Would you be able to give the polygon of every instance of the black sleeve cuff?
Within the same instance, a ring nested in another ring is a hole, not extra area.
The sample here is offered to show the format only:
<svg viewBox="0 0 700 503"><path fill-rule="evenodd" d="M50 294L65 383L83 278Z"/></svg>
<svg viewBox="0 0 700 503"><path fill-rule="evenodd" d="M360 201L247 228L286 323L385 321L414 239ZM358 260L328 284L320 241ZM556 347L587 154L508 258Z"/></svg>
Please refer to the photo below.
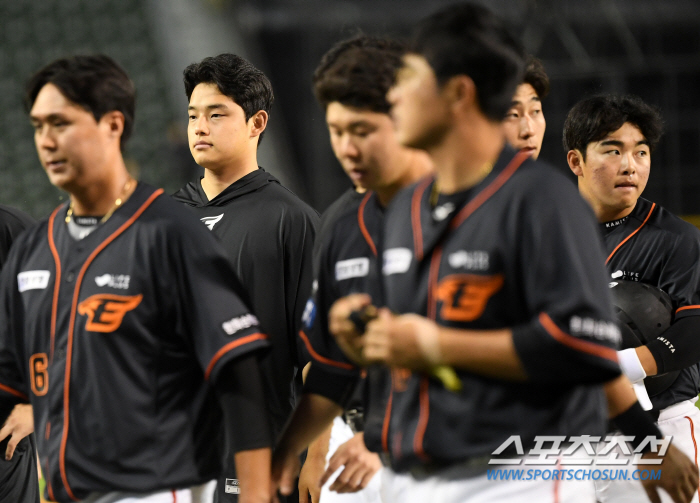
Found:
<svg viewBox="0 0 700 503"><path fill-rule="evenodd" d="M636 402L628 409L611 420L619 430L625 435L634 436L634 440L632 444L635 449L649 436L655 437L659 439L663 438L663 435L658 427L653 421L648 413L644 411L639 402ZM650 450L651 444L647 443L641 452L646 452Z"/></svg>
<svg viewBox="0 0 700 503"><path fill-rule="evenodd" d="M350 375L330 372L318 365L312 363L304 385L303 392L317 394L329 399L344 408L351 397L359 379L359 375Z"/></svg>
<svg viewBox="0 0 700 503"><path fill-rule="evenodd" d="M235 452L270 447L273 443L272 435L269 423L264 390L257 361L254 355L248 355L226 363L220 371L219 377L216 381L215 387L223 413L224 429L226 442L232 446L229 452Z"/></svg>
<svg viewBox="0 0 700 503"><path fill-rule="evenodd" d="M580 384L595 384L604 383L619 376L621 371L617 361L617 355L614 349L585 339L572 336L564 333L547 318L549 329L547 329L538 321L518 326L513 328L513 343L530 381L538 382L555 382L575 385ZM553 334L547 330L552 330Z"/></svg>

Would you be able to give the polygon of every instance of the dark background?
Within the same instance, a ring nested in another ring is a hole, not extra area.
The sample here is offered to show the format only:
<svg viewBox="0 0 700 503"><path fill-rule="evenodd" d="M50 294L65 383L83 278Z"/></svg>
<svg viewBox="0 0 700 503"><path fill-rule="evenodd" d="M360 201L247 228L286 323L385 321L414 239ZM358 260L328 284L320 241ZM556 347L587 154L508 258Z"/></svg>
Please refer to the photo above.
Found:
<svg viewBox="0 0 700 503"><path fill-rule="evenodd" d="M20 207L37 217L43 217L65 196L49 185L34 151L32 132L21 103L23 84L31 73L56 57L77 53L106 52L122 64L131 75L138 89L137 122L126 153L140 178L172 192L196 174L186 143L186 104L179 75L185 64L222 51L239 52L269 74L277 97L271 120L272 133L261 146L261 164L274 173L320 212L349 185L330 149L323 113L315 102L310 87L311 75L322 54L336 41L360 32L376 35L405 36L415 21L451 1L433 0L0 0L0 202ZM652 159L652 174L645 196L682 215L700 214L700 175L697 168L700 139L700 2L696 0L495 0L483 3L504 17L524 42L528 51L543 60L552 81L550 96L543 103L548 126L540 158L568 173L561 141L561 129L567 110L582 97L601 92L634 93L660 108L666 122L666 133Z"/></svg>

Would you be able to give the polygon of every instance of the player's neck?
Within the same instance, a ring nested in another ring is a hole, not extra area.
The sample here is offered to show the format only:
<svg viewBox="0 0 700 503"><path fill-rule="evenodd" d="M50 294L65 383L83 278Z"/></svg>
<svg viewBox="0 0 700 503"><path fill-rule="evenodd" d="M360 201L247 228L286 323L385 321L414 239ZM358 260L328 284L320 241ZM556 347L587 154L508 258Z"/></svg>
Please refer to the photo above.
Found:
<svg viewBox="0 0 700 503"><path fill-rule="evenodd" d="M394 183L374 189L379 201L382 206L386 207L396 194L402 189L411 185L432 172L432 163L429 156L423 151L411 149L405 149L405 151L397 160L400 166L403 170L401 174Z"/></svg>
<svg viewBox="0 0 700 503"><path fill-rule="evenodd" d="M254 156L243 161L233 162L223 166L209 167L205 167L204 176L201 181L201 186L207 197L211 201L232 184L246 175L258 169L257 158Z"/></svg>
<svg viewBox="0 0 700 503"><path fill-rule="evenodd" d="M70 188L70 197L72 214L78 216L103 216L114 209L116 200L120 200L119 205L128 199L135 189L136 183L122 163L121 168L116 170L109 176L93 181L83 187Z"/></svg>
<svg viewBox="0 0 700 503"><path fill-rule="evenodd" d="M600 223L604 223L613 221L621 219L631 214L636 206L636 201L635 204L630 207L627 207L623 209L606 207L602 205L598 204L592 204L594 212L597 218Z"/></svg>
<svg viewBox="0 0 700 503"><path fill-rule="evenodd" d="M461 128L457 127L447 135L442 143L429 151L430 156L433 162L437 184L440 192L446 194L454 193L471 188L479 183L486 177L497 160L505 142L500 124L491 122L483 118Z"/></svg>

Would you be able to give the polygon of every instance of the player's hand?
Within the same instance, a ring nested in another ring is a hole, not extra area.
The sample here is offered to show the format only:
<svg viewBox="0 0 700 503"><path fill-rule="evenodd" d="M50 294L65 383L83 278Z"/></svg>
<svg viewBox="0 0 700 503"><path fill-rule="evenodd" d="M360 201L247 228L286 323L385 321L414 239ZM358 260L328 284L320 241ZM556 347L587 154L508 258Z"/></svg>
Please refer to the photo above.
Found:
<svg viewBox="0 0 700 503"><path fill-rule="evenodd" d="M279 448L274 454L272 459L271 476L271 501L278 502L277 491L286 496L290 495L294 489L296 479L300 472L301 464L299 457L283 448Z"/></svg>
<svg viewBox="0 0 700 503"><path fill-rule="evenodd" d="M320 480L325 470L326 462L326 457L328 450L328 435L322 435L310 444L305 462L301 469L298 486L299 492L299 503L319 503L320 499L321 487Z"/></svg>
<svg viewBox="0 0 700 503"><path fill-rule="evenodd" d="M359 311L371 304L371 297L366 294L354 294L338 299L332 306L329 312L329 331L334 337L338 345L348 358L361 366L365 366L366 363L362 355L362 334L358 332L355 325L350 318L350 314L354 311Z"/></svg>
<svg viewBox="0 0 700 503"><path fill-rule="evenodd" d="M33 407L29 404L17 404L8 417L0 431L0 442L10 435L5 455L6 460L11 460L15 450L20 441L34 431Z"/></svg>
<svg viewBox="0 0 700 503"><path fill-rule="evenodd" d="M428 345L435 346L438 341L439 327L431 320L415 314L407 314L398 316L392 315L388 309L380 308L377 319L368 323L364 339L364 358L371 363L381 363L389 366L406 368L414 370L426 370L439 363L427 355L425 343L421 344L421 338L428 341Z"/></svg>
<svg viewBox="0 0 700 503"><path fill-rule="evenodd" d="M661 469L661 474L659 480L646 480L641 482L649 498L652 503L661 503L661 499L657 491L658 486L663 488L671 497L675 503L689 503L698 489L698 467L684 454L671 443L664 457L661 465L656 465ZM643 455L643 458L658 457L656 453L649 452Z"/></svg>
<svg viewBox="0 0 700 503"><path fill-rule="evenodd" d="M320 482L322 487L339 468L344 467L342 471L328 489L340 493L351 493L364 489L382 466L378 455L369 451L364 444L363 432L360 432L339 447L329 461L328 467Z"/></svg>

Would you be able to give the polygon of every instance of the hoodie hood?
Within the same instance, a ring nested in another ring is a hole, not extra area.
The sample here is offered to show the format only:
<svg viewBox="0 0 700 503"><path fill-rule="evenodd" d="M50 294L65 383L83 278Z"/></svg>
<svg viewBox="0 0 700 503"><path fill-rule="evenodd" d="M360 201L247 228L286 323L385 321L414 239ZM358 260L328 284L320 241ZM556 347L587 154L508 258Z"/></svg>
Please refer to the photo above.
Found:
<svg viewBox="0 0 700 503"><path fill-rule="evenodd" d="M218 206L225 206L231 201L246 194L257 191L266 185L272 183L280 184L279 180L262 168L256 170L246 175L233 183L217 196L213 200L209 201L201 185L202 176L199 180L189 183L184 187L172 195L175 200L193 207Z"/></svg>

